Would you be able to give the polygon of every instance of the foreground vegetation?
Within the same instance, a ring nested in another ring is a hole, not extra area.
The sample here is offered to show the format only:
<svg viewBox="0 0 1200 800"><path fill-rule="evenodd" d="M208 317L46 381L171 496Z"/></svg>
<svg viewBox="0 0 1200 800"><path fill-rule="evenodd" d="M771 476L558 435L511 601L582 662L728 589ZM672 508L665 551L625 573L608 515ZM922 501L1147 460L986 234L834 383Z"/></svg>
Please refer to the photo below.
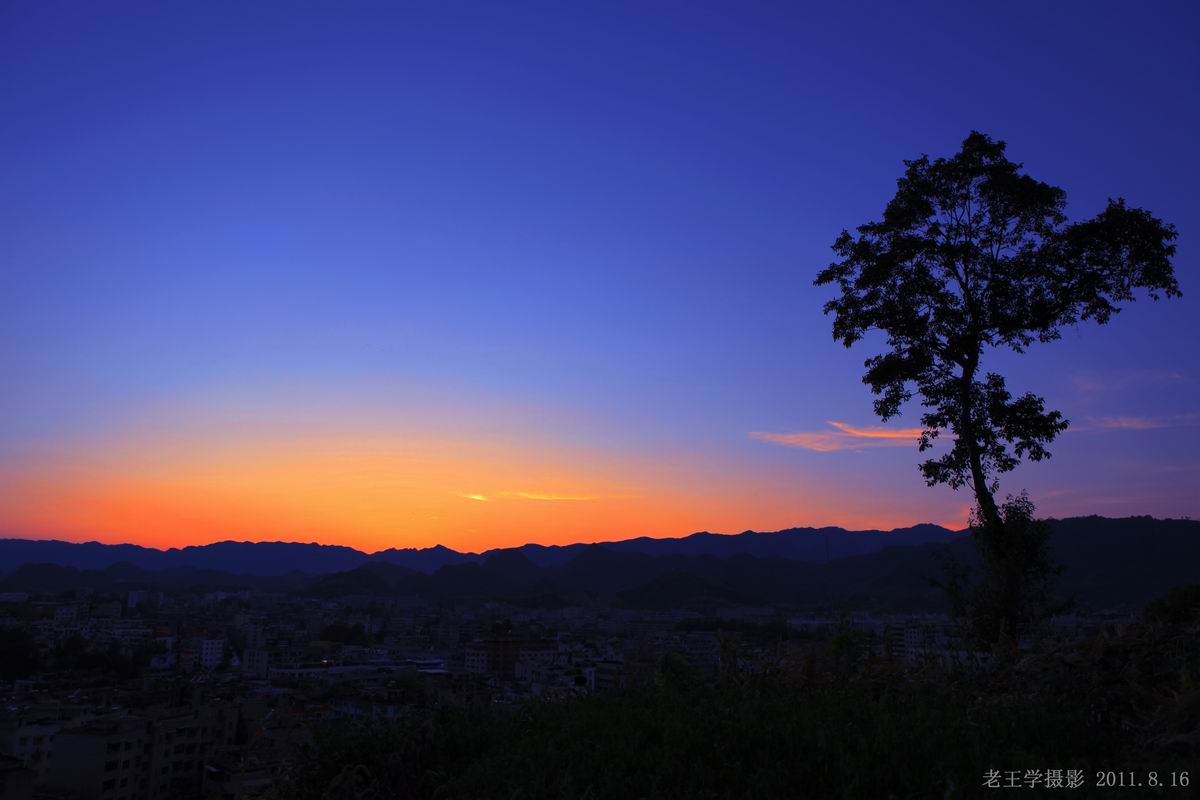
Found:
<svg viewBox="0 0 1200 800"><path fill-rule="evenodd" d="M1086 779L1082 796L1096 796L1095 773L1102 770L1179 770L1194 767L1200 750L1200 644L1195 623L1154 622L1127 632L1025 658L1000 673L948 673L934 669L904 671L884 662L855 663L839 645L766 676L733 675L713 685L700 682L679 662L668 658L653 683L619 694L513 708L446 709L383 726L334 725L320 732L310 755L286 771L272 796L302 798L751 798L796 797L906 798L987 796L981 780L986 770L1081 769Z"/></svg>

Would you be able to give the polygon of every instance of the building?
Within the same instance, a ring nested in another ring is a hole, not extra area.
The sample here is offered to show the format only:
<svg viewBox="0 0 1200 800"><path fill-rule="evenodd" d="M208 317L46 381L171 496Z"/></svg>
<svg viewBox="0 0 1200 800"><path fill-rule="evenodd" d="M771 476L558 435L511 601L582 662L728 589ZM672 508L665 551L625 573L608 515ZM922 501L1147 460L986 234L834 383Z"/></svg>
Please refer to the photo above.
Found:
<svg viewBox="0 0 1200 800"><path fill-rule="evenodd" d="M215 669L222 663L225 649L225 638L204 638L199 641L198 654L200 667L207 670Z"/></svg>
<svg viewBox="0 0 1200 800"><path fill-rule="evenodd" d="M584 668L584 674L586 679L588 691L593 694L622 688L626 685L624 663L616 660L604 660Z"/></svg>
<svg viewBox="0 0 1200 800"><path fill-rule="evenodd" d="M260 678L265 678L269 675L271 664L270 654L268 650L247 648L243 652L241 668L244 675Z"/></svg>
<svg viewBox="0 0 1200 800"><path fill-rule="evenodd" d="M0 752L19 759L24 766L34 771L38 783L44 782L50 768L56 736L63 728L75 726L93 718L95 714L83 708L54 704L8 707L0 717Z"/></svg>
<svg viewBox="0 0 1200 800"><path fill-rule="evenodd" d="M147 721L139 717L124 716L114 718L96 719L58 733L46 783L54 788L72 791L81 800L148 800L147 779L150 743L147 733Z"/></svg>
<svg viewBox="0 0 1200 800"><path fill-rule="evenodd" d="M519 660L550 661L557 650L557 643L543 640L509 636L497 636L475 640L466 646L464 652L464 669L467 673L493 676L505 679L512 679L515 675L515 667Z"/></svg>
<svg viewBox="0 0 1200 800"><path fill-rule="evenodd" d="M183 711L158 717L149 727L149 758L147 764L147 800L164 800L196 793L202 785L204 760L207 742L206 732L195 712Z"/></svg>
<svg viewBox="0 0 1200 800"><path fill-rule="evenodd" d="M279 759L264 758L246 753L240 750L230 748L215 755L208 762L205 769L204 792L206 797L219 798L223 800L235 800L260 793L272 785L274 773L279 769L280 763Z"/></svg>

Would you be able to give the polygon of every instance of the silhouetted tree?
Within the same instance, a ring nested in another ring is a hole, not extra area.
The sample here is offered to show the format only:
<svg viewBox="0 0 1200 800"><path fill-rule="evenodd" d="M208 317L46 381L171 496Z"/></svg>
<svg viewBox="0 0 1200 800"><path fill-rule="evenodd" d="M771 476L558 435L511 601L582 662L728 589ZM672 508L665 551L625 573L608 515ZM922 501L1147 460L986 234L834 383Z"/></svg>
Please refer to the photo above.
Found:
<svg viewBox="0 0 1200 800"><path fill-rule="evenodd" d="M1006 349L1020 353L1034 343L1058 340L1064 327L1089 319L1103 325L1142 289L1155 299L1181 295L1172 265L1175 228L1117 198L1091 220L1067 224L1064 191L1021 173L1022 165L1006 159L1004 143L972 131L954 157L910 160L880 221L859 225L856 235L844 230L832 247L839 259L818 274L815 285L836 284L841 293L823 307L834 316L833 335L848 348L874 330L885 334L887 350L866 360L863 380L876 396L874 411L885 421L897 416L916 393L924 409L918 450L925 453L945 431L954 436L950 452L919 465L928 485L972 486L977 508L971 525L984 567L981 581L968 586L961 573L950 573L945 586L978 640L1015 642L1019 628L1050 612L1049 589L1059 570L1047 555L1048 528L1036 521L1027 496L997 506L998 475L1014 469L1023 457L1036 461L1049 457L1048 445L1069 425L1060 412L1046 409L1042 398L1030 392L1014 398L1001 375L981 368L985 353Z"/></svg>
<svg viewBox="0 0 1200 800"><path fill-rule="evenodd" d="M825 304L825 313L834 313L833 336L849 347L874 329L885 333L888 350L867 360L864 379L877 397L874 410L885 421L898 415L916 390L925 409L919 448L926 452L944 430L953 433L954 443L947 455L926 460L920 468L928 484L972 485L983 523L1001 532L1005 522L994 498L998 474L1012 470L1022 457L1038 461L1050 455L1046 447L1068 424L1059 412L1046 410L1043 399L1031 393L1013 398L999 373L981 373L983 356L990 350L1024 351L1031 343L1058 340L1064 327L1089 319L1104 324L1143 288L1153 298L1181 295L1172 267L1174 227L1118 198L1091 220L1066 224L1064 191L1021 173L1022 165L1006 159L1004 143L972 131L952 158L910 160L880 221L858 226L856 235L844 230L833 246L838 259L816 277L816 285L837 284L841 294Z"/></svg>

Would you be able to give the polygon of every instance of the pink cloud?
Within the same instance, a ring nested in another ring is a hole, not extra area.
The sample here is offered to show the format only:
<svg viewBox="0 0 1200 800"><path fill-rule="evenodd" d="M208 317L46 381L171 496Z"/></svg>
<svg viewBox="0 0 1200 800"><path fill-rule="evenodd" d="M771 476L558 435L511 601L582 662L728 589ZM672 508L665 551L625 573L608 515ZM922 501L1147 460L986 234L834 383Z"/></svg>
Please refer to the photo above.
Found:
<svg viewBox="0 0 1200 800"><path fill-rule="evenodd" d="M820 452L832 452L882 446L914 446L922 433L922 428L907 428L895 429L876 426L855 427L839 421L827 421L833 430L791 432L784 433L762 432L750 432L751 437L766 442Z"/></svg>

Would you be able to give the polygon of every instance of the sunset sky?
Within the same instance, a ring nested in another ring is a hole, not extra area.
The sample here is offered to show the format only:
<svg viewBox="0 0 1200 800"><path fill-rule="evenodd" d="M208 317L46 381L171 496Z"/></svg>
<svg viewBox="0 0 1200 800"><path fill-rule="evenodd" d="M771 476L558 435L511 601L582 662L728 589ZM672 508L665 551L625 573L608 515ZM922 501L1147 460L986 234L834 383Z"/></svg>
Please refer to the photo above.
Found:
<svg viewBox="0 0 1200 800"><path fill-rule="evenodd" d="M833 524L855 528L965 522L970 494L924 487L914 440L915 410L882 427L860 378L870 342L848 351L833 340L821 307L830 292L811 285L839 231L879 216L908 157L951 154L972 128L1002 139L1033 176L1066 188L1072 217L1091 216L1117 195L1177 225L1180 301L1134 303L1108 326L1069 328L1060 342L988 361L1018 391L1035 390L1073 422L1049 460L1004 477L1002 493L1027 489L1044 514L1200 516L1200 197L1198 4L1036 3L1021 11L966 3L882 5L866 16L843 5L715 3L175 3L13 2L0 10L0 535L176 546L225 539L322 541L372 549L444 544L458 549Z"/></svg>

